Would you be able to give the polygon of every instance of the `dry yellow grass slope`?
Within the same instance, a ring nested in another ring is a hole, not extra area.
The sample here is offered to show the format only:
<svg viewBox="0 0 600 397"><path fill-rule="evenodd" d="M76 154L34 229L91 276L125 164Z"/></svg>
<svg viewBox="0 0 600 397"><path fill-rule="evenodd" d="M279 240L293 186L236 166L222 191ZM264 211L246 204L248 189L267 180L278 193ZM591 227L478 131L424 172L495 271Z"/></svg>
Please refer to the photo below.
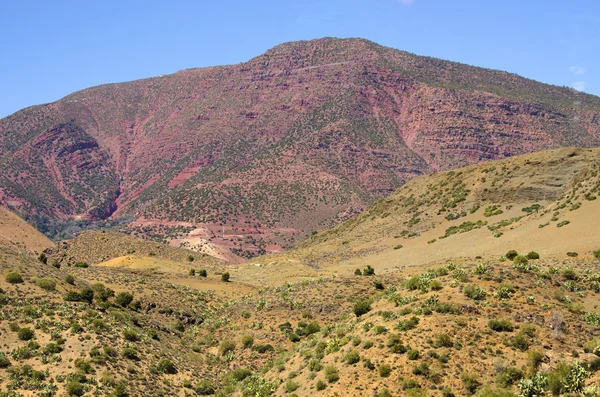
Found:
<svg viewBox="0 0 600 397"><path fill-rule="evenodd" d="M2 247L14 249L21 252L38 253L51 246L52 242L42 234L15 214L5 208L0 206L0 246Z"/></svg>

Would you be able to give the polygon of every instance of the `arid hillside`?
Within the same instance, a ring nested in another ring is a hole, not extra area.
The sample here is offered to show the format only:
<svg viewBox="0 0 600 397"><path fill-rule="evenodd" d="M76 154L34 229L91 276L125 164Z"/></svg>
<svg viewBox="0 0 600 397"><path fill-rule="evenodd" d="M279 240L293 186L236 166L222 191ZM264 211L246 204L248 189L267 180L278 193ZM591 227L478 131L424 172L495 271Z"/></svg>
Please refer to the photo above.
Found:
<svg viewBox="0 0 600 397"><path fill-rule="evenodd" d="M544 149L571 146L590 147L600 145L600 99L571 89L546 85L511 74L406 53L364 40L329 38L282 44L240 65L185 70L171 75L125 83L99 86L74 93L54 103L31 107L0 120L0 198L38 227L54 220L129 218L128 234L174 240L198 251L218 251L238 259L282 250L315 230L324 230L359 213L372 202L387 196L415 176Z"/></svg>
<svg viewBox="0 0 600 397"><path fill-rule="evenodd" d="M49 239L19 217L4 207L0 206L0 247L12 249L20 252L33 254L40 253L53 244Z"/></svg>

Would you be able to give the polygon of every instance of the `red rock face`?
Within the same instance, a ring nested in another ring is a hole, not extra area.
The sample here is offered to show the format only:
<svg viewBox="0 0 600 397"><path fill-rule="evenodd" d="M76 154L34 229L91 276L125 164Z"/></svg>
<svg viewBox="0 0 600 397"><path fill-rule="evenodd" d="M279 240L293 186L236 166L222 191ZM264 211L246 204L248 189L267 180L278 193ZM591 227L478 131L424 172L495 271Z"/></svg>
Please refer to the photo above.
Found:
<svg viewBox="0 0 600 397"><path fill-rule="evenodd" d="M324 228L352 216L375 200L390 194L407 180L421 174L553 147L570 146L595 146L600 144L600 98L557 87L545 85L513 75L409 54L362 40L325 39L281 45L241 65L187 70L167 76L85 89L52 104L27 108L0 121L0 160L5 171L0 177L3 201L18 202L22 212L61 219L82 215L97 219L126 215L160 222L201 225L217 236L223 227L229 230L235 252L285 246L314 229Z"/></svg>

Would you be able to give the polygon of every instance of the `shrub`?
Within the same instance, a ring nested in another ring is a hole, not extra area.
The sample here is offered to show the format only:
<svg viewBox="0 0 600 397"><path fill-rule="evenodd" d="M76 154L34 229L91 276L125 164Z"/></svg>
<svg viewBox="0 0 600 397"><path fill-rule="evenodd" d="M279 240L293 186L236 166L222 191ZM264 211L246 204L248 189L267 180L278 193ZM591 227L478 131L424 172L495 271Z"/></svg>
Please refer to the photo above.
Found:
<svg viewBox="0 0 600 397"><path fill-rule="evenodd" d="M420 353L419 351L415 349L410 349L412 350L408 350L407 354L407 358L410 360L416 360L420 358Z"/></svg>
<svg viewBox="0 0 600 397"><path fill-rule="evenodd" d="M84 386L80 383L76 381L72 381L68 383L67 384L65 388L65 389L68 396L83 396L83 395L85 391Z"/></svg>
<svg viewBox="0 0 600 397"><path fill-rule="evenodd" d="M367 266L363 271L363 275L366 276L371 276L375 275L375 271L374 268L369 265L367 265Z"/></svg>
<svg viewBox="0 0 600 397"><path fill-rule="evenodd" d="M424 362L419 365L413 368L412 372L414 375L418 375L426 377L429 376L430 372L430 369L427 363Z"/></svg>
<svg viewBox="0 0 600 397"><path fill-rule="evenodd" d="M194 261L194 257L193 255L189 255L187 259L189 262L193 262Z"/></svg>
<svg viewBox="0 0 600 397"><path fill-rule="evenodd" d="M41 253L40 253L38 257L38 261L44 264L47 264L47 259L48 259L45 253L43 252Z"/></svg>
<svg viewBox="0 0 600 397"><path fill-rule="evenodd" d="M261 354L263 354L270 351L274 351L274 347L270 344L267 344L263 345L255 345L253 349L257 352Z"/></svg>
<svg viewBox="0 0 600 397"><path fill-rule="evenodd" d="M230 274L227 272L226 272L221 275L221 281L224 282L229 282L230 278Z"/></svg>
<svg viewBox="0 0 600 397"><path fill-rule="evenodd" d="M51 291L55 290L56 286L56 281L47 278L43 278L41 279L37 279L36 281L36 285L41 288L47 291Z"/></svg>
<svg viewBox="0 0 600 397"><path fill-rule="evenodd" d="M321 391L325 389L327 387L326 383L321 380L318 380L316 384L316 389L317 391Z"/></svg>
<svg viewBox="0 0 600 397"><path fill-rule="evenodd" d="M360 357L359 353L355 350L351 350L343 357L342 361L343 361L350 365L358 363L360 361Z"/></svg>
<svg viewBox="0 0 600 397"><path fill-rule="evenodd" d="M288 380L285 384L284 386L284 390L288 393L291 393L298 389L300 386L300 384L292 380Z"/></svg>
<svg viewBox="0 0 600 397"><path fill-rule="evenodd" d="M78 262L74 264L74 267L83 268L88 268L89 266L89 264L85 262Z"/></svg>
<svg viewBox="0 0 600 397"><path fill-rule="evenodd" d="M362 276L362 272L358 267L356 270L355 268L354 274L358 276Z"/></svg>
<svg viewBox="0 0 600 397"><path fill-rule="evenodd" d="M377 368L380 376L383 377L389 377L391 373L391 366L388 364L382 364Z"/></svg>
<svg viewBox="0 0 600 397"><path fill-rule="evenodd" d="M576 252L567 252L567 256L570 257L577 257L578 255L578 253Z"/></svg>
<svg viewBox="0 0 600 397"><path fill-rule="evenodd" d="M453 346L453 342L451 337L447 334L439 334L436 341L436 346L439 347L451 347Z"/></svg>
<svg viewBox="0 0 600 397"><path fill-rule="evenodd" d="M94 293L93 289L89 287L86 287L82 289L80 293L81 301L87 302L87 303L91 304L93 300L94 294Z"/></svg>
<svg viewBox="0 0 600 397"><path fill-rule="evenodd" d="M71 275L67 275L65 278L65 282L69 284L74 285L75 281L74 277Z"/></svg>
<svg viewBox="0 0 600 397"><path fill-rule="evenodd" d="M190 277L191 275L192 277L195 276L196 272L196 270L194 269L190 269L188 273Z"/></svg>
<svg viewBox="0 0 600 397"><path fill-rule="evenodd" d="M123 334L124 338L128 341L135 342L139 340L139 337L136 331L128 328L123 330Z"/></svg>
<svg viewBox="0 0 600 397"><path fill-rule="evenodd" d="M498 384L503 387L508 387L516 383L522 379L524 375L522 370L514 366L509 366L499 373L497 377Z"/></svg>
<svg viewBox="0 0 600 397"><path fill-rule="evenodd" d="M89 374L94 372L92 367L90 361L81 358L77 358L74 362L75 367L79 369L81 371L86 374Z"/></svg>
<svg viewBox="0 0 600 397"><path fill-rule="evenodd" d="M524 265L528 264L528 260L526 256L518 255L513 259L513 263L516 265Z"/></svg>
<svg viewBox="0 0 600 397"><path fill-rule="evenodd" d="M124 357L131 360L138 360L137 351L135 348L128 347L124 347L121 353L121 355Z"/></svg>
<svg viewBox="0 0 600 397"><path fill-rule="evenodd" d="M482 384L478 381L478 377L475 375L470 374L466 373L462 373L460 376L464 386L466 389L469 395L470 395L474 394L481 385Z"/></svg>
<svg viewBox="0 0 600 397"><path fill-rule="evenodd" d="M382 282L380 281L374 281L373 283L376 289L379 290L383 290L384 288L384 286Z"/></svg>
<svg viewBox="0 0 600 397"><path fill-rule="evenodd" d="M219 348L221 355L224 355L231 351L235 351L236 346L235 342L231 340L224 340L220 343Z"/></svg>
<svg viewBox="0 0 600 397"><path fill-rule="evenodd" d="M195 386L194 387L194 391L199 395L212 395L216 392L212 384L209 380L203 380Z"/></svg>
<svg viewBox="0 0 600 397"><path fill-rule="evenodd" d="M10 366L11 365L10 361L3 352L0 352L0 368L6 368Z"/></svg>
<svg viewBox="0 0 600 397"><path fill-rule="evenodd" d="M114 300L116 304L117 304L123 307L127 307L133 300L133 294L126 292L120 292L120 293L116 295Z"/></svg>
<svg viewBox="0 0 600 397"><path fill-rule="evenodd" d="M501 284L496 291L496 297L499 299L510 299L513 295L515 291L514 287L512 285L506 284Z"/></svg>
<svg viewBox="0 0 600 397"><path fill-rule="evenodd" d="M472 299L477 300L482 300L486 298L487 292L483 289L475 285L468 285L464 287L464 292L466 296Z"/></svg>
<svg viewBox="0 0 600 397"><path fill-rule="evenodd" d="M491 319L493 320L489 320L488 324L489 328L497 332L510 332L513 330L513 326L510 320L506 319Z"/></svg>
<svg viewBox="0 0 600 397"><path fill-rule="evenodd" d="M81 296L78 292L74 291L69 291L65 294L64 299L65 301L70 302L77 302L81 301Z"/></svg>
<svg viewBox="0 0 600 397"><path fill-rule="evenodd" d="M419 324L419 320L415 315L408 320L403 320L399 321L395 328L396 330L401 331L408 331L415 328Z"/></svg>
<svg viewBox="0 0 600 397"><path fill-rule="evenodd" d="M156 366L157 370L161 373L170 374L175 374L177 371L175 366L171 360L167 359L162 359L160 360L159 360Z"/></svg>
<svg viewBox="0 0 600 397"><path fill-rule="evenodd" d="M515 250L509 250L505 255L505 256L507 259L512 261L513 260L518 256L518 252Z"/></svg>
<svg viewBox="0 0 600 397"><path fill-rule="evenodd" d="M334 383L338 381L339 379L339 374L338 370L335 366L331 365L325 368L325 374L326 378L329 383Z"/></svg>
<svg viewBox="0 0 600 397"><path fill-rule="evenodd" d="M369 312L371 309L370 301L368 300L363 300L356 302L353 308L353 311L356 316L359 317Z"/></svg>
<svg viewBox="0 0 600 397"><path fill-rule="evenodd" d="M11 284L16 284L23 283L23 279L21 275L18 272L14 271L10 271L6 274L5 278L6 282L10 283Z"/></svg>
<svg viewBox="0 0 600 397"><path fill-rule="evenodd" d="M593 254L596 259L600 260L600 249L593 251Z"/></svg>
<svg viewBox="0 0 600 397"><path fill-rule="evenodd" d="M241 341L243 348L247 349L252 347L254 342L254 338L252 336L248 335L243 335L241 339Z"/></svg>
<svg viewBox="0 0 600 397"><path fill-rule="evenodd" d="M527 259L532 260L536 260L540 258L540 254L534 251L530 251L526 256Z"/></svg>
<svg viewBox="0 0 600 397"><path fill-rule="evenodd" d="M19 329L17 334L19 339L23 341L28 341L34 338L35 334L33 330L29 328L23 328Z"/></svg>
<svg viewBox="0 0 600 397"><path fill-rule="evenodd" d="M204 269L200 269L198 272L199 276L202 277L207 277L207 271Z"/></svg>

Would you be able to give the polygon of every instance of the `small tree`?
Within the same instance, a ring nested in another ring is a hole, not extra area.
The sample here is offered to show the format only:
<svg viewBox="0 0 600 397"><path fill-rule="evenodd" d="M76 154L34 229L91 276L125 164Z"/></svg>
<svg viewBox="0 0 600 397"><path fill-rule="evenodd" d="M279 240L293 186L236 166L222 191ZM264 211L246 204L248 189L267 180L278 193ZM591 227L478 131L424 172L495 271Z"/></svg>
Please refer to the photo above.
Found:
<svg viewBox="0 0 600 397"><path fill-rule="evenodd" d="M227 272L226 272L221 275L221 281L224 282L229 282L230 278L230 274Z"/></svg>
<svg viewBox="0 0 600 397"><path fill-rule="evenodd" d="M371 309L370 301L368 300L362 300L357 302L356 302L353 308L353 311L356 316L359 317L364 314L368 313Z"/></svg>
<svg viewBox="0 0 600 397"><path fill-rule="evenodd" d="M127 307L133 300L133 294L126 292L121 292L115 296L115 303L123 307Z"/></svg>

